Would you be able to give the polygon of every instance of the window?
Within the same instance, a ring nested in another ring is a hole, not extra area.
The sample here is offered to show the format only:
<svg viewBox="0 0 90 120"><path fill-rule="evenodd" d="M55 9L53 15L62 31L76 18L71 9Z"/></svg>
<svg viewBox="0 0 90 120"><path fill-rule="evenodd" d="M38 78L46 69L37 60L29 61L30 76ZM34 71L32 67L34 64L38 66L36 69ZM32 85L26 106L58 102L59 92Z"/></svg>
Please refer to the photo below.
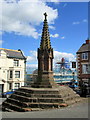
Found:
<svg viewBox="0 0 90 120"><path fill-rule="evenodd" d="M90 64L83 64L82 67L82 73L85 74L90 74Z"/></svg>
<svg viewBox="0 0 90 120"><path fill-rule="evenodd" d="M13 89L12 88L12 83L9 83L9 90Z"/></svg>
<svg viewBox="0 0 90 120"><path fill-rule="evenodd" d="M19 66L19 61L18 60L14 60L14 66Z"/></svg>
<svg viewBox="0 0 90 120"><path fill-rule="evenodd" d="M86 52L87 53L82 53L82 58L83 60L87 60L88 58L88 53Z"/></svg>
<svg viewBox="0 0 90 120"><path fill-rule="evenodd" d="M76 62L72 62L72 68L76 68Z"/></svg>
<svg viewBox="0 0 90 120"><path fill-rule="evenodd" d="M15 83L15 88L19 88L20 87L20 83Z"/></svg>
<svg viewBox="0 0 90 120"><path fill-rule="evenodd" d="M14 71L10 70L10 78L13 78L13 72Z"/></svg>
<svg viewBox="0 0 90 120"><path fill-rule="evenodd" d="M15 78L20 78L20 71L15 71Z"/></svg>

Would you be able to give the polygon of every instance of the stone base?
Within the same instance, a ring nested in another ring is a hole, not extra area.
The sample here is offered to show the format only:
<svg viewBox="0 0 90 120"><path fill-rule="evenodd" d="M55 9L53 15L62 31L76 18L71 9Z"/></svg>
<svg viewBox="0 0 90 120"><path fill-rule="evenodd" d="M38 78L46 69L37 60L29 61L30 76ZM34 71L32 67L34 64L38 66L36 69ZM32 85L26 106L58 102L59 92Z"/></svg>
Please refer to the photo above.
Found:
<svg viewBox="0 0 90 120"><path fill-rule="evenodd" d="M31 86L31 87L38 88L56 88L60 86L56 83L55 82L53 76L53 72L51 71L52 72L43 71L45 72L41 73L41 75L39 74L37 79L38 80L34 82Z"/></svg>
<svg viewBox="0 0 90 120"><path fill-rule="evenodd" d="M64 87L65 86L61 86L57 88L34 88L26 87L22 87L15 91L15 93L14 93L8 98L3 102L2 106L2 110L5 111L11 111L9 112L15 111L22 112L29 111L46 109L53 108L59 108L63 106L64 104L64 107L79 101L80 100L81 100L79 96L80 95L78 95L70 88L66 86Z"/></svg>

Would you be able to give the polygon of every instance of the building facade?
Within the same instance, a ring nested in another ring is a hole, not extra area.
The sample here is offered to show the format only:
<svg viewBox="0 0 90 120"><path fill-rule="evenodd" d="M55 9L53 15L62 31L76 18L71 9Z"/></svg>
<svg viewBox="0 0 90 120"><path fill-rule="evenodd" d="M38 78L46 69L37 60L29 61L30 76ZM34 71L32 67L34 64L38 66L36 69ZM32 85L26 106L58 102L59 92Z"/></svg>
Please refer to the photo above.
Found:
<svg viewBox="0 0 90 120"><path fill-rule="evenodd" d="M88 92L90 92L89 88L90 84L90 39L86 40L86 43L83 44L77 52L77 64L78 68L77 66L78 71L78 75L80 87L82 90L83 91L86 85L88 89L87 93Z"/></svg>
<svg viewBox="0 0 90 120"><path fill-rule="evenodd" d="M22 86L24 86L25 77L26 65L26 59L21 50L12 50L8 49L0 48L0 89L1 93L2 93L13 90L17 89Z"/></svg>

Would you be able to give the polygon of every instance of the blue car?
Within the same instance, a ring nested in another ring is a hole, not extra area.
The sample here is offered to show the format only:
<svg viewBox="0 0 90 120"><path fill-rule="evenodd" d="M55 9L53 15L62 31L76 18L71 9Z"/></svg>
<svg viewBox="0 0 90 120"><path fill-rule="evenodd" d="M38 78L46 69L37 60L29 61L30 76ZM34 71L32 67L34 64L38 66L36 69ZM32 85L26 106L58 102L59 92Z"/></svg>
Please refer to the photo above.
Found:
<svg viewBox="0 0 90 120"><path fill-rule="evenodd" d="M14 91L10 91L8 92L2 93L2 97L6 97L12 94L13 92L14 94Z"/></svg>
<svg viewBox="0 0 90 120"><path fill-rule="evenodd" d="M70 88L78 88L78 85L74 84L75 85L69 85Z"/></svg>

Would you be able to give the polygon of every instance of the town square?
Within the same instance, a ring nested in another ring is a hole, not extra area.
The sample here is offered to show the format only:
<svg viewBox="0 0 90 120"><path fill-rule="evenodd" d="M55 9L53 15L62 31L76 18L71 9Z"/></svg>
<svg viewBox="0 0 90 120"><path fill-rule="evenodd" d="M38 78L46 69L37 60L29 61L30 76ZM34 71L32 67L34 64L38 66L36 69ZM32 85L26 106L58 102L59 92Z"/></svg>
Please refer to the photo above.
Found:
<svg viewBox="0 0 90 120"><path fill-rule="evenodd" d="M2 118L89 118L89 108L90 86L90 47L89 14L90 6L89 2L57 2L57 0L53 1L48 1L36 0L32 2L28 1L20 0L14 0L6 1L2 0L2 5L5 7L2 7L2 31L1 29L2 40L0 40L0 92L0 111Z"/></svg>

